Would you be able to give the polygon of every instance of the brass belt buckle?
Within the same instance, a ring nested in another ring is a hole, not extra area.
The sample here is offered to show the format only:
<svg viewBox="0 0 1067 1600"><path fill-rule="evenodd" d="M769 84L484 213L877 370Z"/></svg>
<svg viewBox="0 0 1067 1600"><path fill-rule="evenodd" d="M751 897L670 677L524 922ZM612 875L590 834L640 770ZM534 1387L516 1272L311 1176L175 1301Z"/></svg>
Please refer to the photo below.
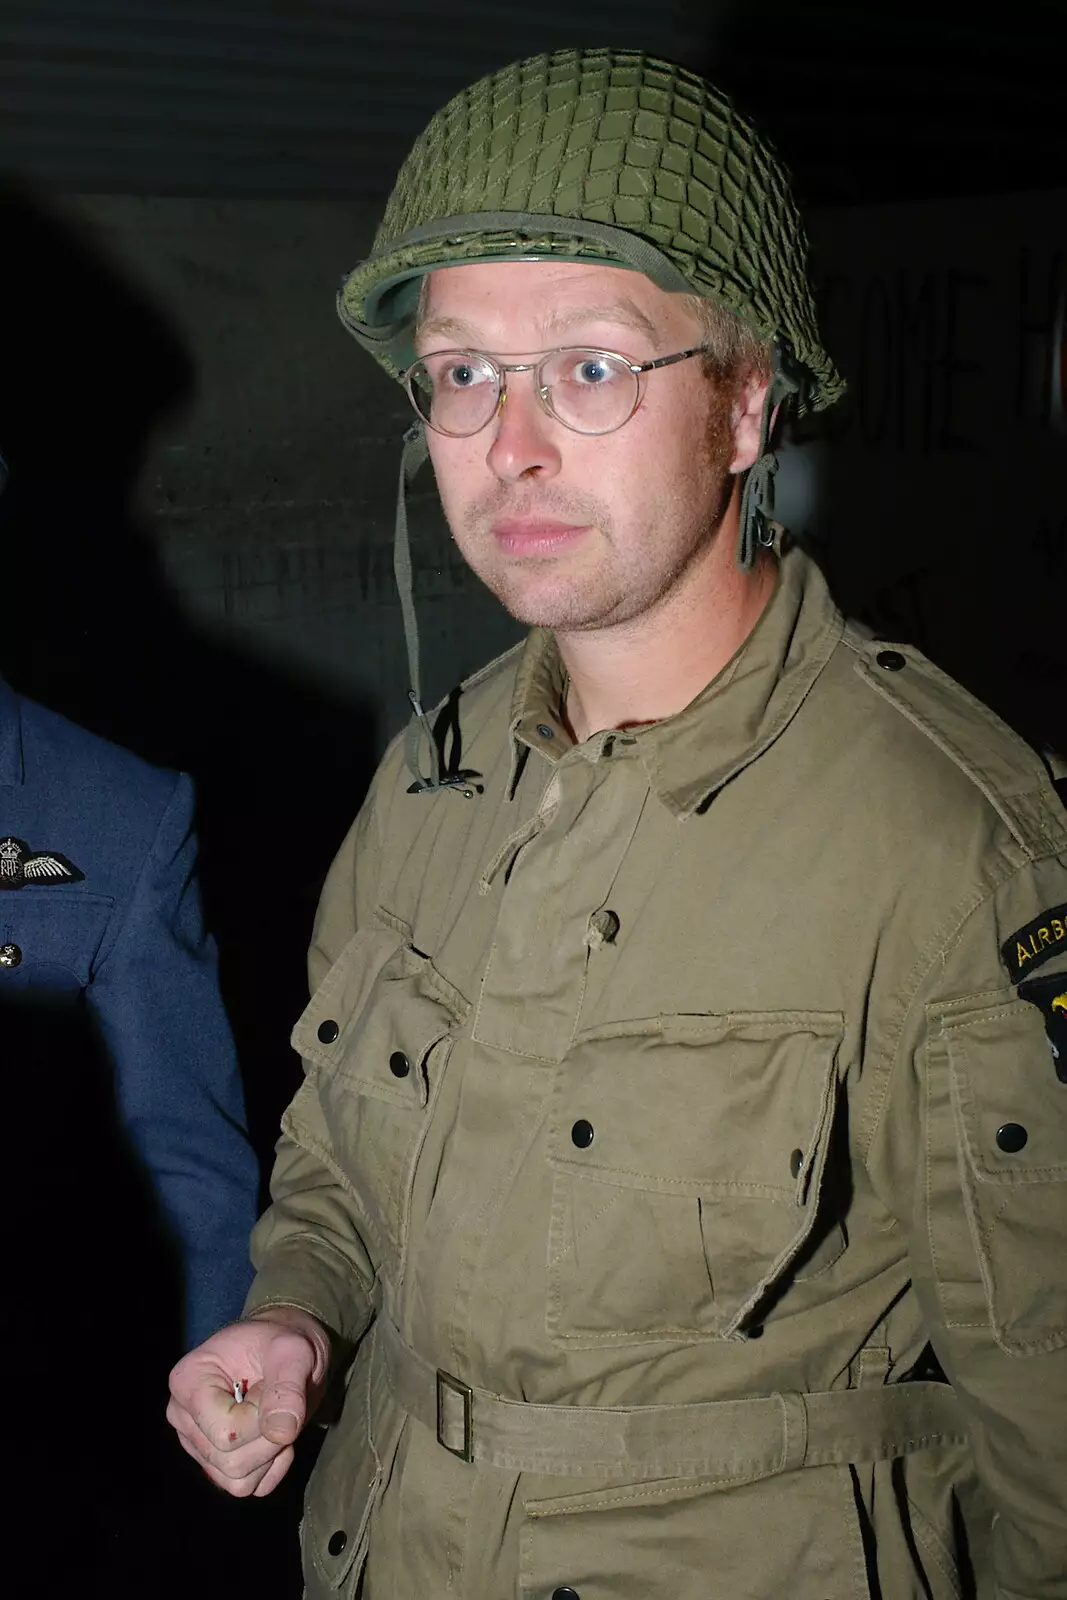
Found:
<svg viewBox="0 0 1067 1600"><path fill-rule="evenodd" d="M472 1390L470 1386L452 1377L439 1368L436 1374L436 1432L438 1441L446 1450L467 1463L473 1462L472 1435ZM463 1444L459 1449L447 1443L444 1434L445 1421L443 1401L446 1388L458 1396L463 1403Z"/></svg>

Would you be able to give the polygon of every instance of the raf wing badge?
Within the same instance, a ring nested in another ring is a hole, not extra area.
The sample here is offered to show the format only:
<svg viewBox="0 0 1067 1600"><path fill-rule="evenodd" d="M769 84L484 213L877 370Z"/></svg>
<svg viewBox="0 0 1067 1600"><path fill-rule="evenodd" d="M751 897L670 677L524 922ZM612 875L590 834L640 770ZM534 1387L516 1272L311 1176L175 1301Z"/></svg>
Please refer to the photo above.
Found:
<svg viewBox="0 0 1067 1600"><path fill-rule="evenodd" d="M31 852L26 842L11 836L0 838L0 891L22 889L28 883L51 885L82 880L85 875L65 857L55 852L37 853Z"/></svg>

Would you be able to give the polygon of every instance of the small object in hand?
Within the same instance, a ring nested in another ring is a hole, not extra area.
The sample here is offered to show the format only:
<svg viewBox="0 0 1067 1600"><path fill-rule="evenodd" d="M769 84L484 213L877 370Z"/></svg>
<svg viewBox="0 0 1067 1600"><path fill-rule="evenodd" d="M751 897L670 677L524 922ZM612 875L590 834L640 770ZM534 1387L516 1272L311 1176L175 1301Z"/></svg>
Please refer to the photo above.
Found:
<svg viewBox="0 0 1067 1600"><path fill-rule="evenodd" d="M233 1398L236 1403L241 1403L246 1397L248 1389L248 1381L245 1377L234 1381L233 1386Z"/></svg>

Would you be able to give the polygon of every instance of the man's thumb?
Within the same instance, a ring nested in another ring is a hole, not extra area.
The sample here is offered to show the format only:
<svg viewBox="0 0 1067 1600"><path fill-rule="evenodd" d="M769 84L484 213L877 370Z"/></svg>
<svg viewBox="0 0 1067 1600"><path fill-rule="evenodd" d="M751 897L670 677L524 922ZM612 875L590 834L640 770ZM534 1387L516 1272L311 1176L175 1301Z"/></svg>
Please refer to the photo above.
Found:
<svg viewBox="0 0 1067 1600"><path fill-rule="evenodd" d="M283 1344L288 1348L272 1353L273 1359L264 1362L264 1374L259 1398L260 1434L273 1442L284 1445L293 1443L303 1428L307 1413L307 1388L313 1372L315 1357L313 1350L304 1340L287 1338Z"/></svg>

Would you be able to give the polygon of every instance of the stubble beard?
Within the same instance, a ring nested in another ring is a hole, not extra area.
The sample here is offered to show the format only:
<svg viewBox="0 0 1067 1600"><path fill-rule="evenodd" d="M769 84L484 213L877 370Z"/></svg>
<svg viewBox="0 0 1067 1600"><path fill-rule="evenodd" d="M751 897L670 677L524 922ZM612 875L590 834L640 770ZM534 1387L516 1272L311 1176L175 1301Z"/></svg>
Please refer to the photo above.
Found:
<svg viewBox="0 0 1067 1600"><path fill-rule="evenodd" d="M534 495L516 496L514 489L504 484L465 508L454 538L471 569L516 620L526 625L557 629L588 627L609 599L613 567L614 521L609 507L594 495L545 487ZM583 548L538 558L511 559L496 546L492 525L505 517L519 519L543 518L590 529L585 539L595 541L602 553L601 562L582 562Z"/></svg>
<svg viewBox="0 0 1067 1600"><path fill-rule="evenodd" d="M504 482L463 509L452 535L469 567L518 622L562 632L588 632L625 623L656 607L715 539L725 515L735 481L728 468L734 447L727 395L713 393L702 451L692 466L698 485L690 496L680 483L659 508L655 524L648 525L628 552L620 552L611 509L594 495L545 487L524 496ZM547 518L592 529L591 537L599 545L599 559L583 562L583 548L562 555L511 561L494 545L493 524L503 518ZM661 531L684 520L693 523L689 537L674 544L673 559L660 566L655 557L667 547ZM694 503L703 502L703 514L694 514ZM640 558L645 551L654 552L652 562Z"/></svg>

